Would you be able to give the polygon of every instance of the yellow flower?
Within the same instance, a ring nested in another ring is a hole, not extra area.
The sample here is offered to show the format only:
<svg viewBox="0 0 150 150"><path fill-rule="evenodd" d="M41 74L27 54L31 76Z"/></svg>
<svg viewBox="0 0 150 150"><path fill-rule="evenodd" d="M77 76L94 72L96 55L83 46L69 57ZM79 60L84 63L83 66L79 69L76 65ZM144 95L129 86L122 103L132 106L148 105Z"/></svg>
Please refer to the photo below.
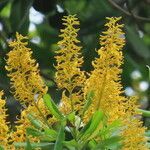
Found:
<svg viewBox="0 0 150 150"><path fill-rule="evenodd" d="M46 127L46 125L42 117L41 116L41 115L35 106L36 105L29 105L28 107L24 109L21 113L21 116L16 123L19 125L16 125L16 130L11 133L11 136L12 142L25 142L26 140L27 135L26 134L26 129L29 127L35 128L32 125L32 124L28 118L28 115L31 114L38 120L43 124L43 127ZM37 104L38 107L45 118L49 124L50 125L51 125L58 121L50 114L49 110L47 110L46 106L44 104L43 99L40 99ZM31 137L33 136L28 136L28 138L29 138L31 142L39 142L39 138Z"/></svg>
<svg viewBox="0 0 150 150"><path fill-rule="evenodd" d="M85 90L85 94L89 93L90 91L94 91L94 98L92 102L92 104L89 110L88 110L90 114L94 112L97 109L101 109L106 112L110 115L111 113L111 119L116 119L116 117L115 116L120 114L121 107L119 107L120 103L120 101L124 100L124 97L120 96L122 87L120 83L120 74L122 71L120 67L123 61L122 53L121 50L125 42L124 38L122 38L124 34L121 29L124 26L117 23L121 18L106 18L110 21L104 25L108 28L107 31L103 32L103 34L100 38L100 41L101 47L98 51L98 53L99 57L97 58L92 62L94 69L91 73L91 77L87 80Z"/></svg>
<svg viewBox="0 0 150 150"><path fill-rule="evenodd" d="M59 54L56 57L57 64L56 69L57 69L56 76L56 80L58 87L64 90L66 92L62 93L64 94L62 98L61 108L62 112L68 113L73 110L78 111L82 108L83 102L83 92L82 90L84 86L85 78L84 72L80 70L81 66L83 62L83 59L80 52L81 48L77 45L81 42L77 39L77 33L79 29L74 28L79 25L79 22L75 15L68 15L70 16L65 16L63 19L64 22L63 25L67 26L63 29L61 29L61 34L60 36L62 39L58 44L60 48L57 53ZM68 107L68 111L64 110L64 106Z"/></svg>
<svg viewBox="0 0 150 150"><path fill-rule="evenodd" d="M12 49L8 54L7 64L6 69L9 73L8 76L10 77L12 92L13 92L16 99L23 103L28 104L33 102L34 100L35 95L38 95L38 99L40 99L47 91L47 87L45 86L43 81L39 74L38 65L35 60L31 58L32 53L31 49L26 47L28 43L23 41L27 39L27 37L23 37L23 36L17 33L16 34L16 40L13 40L15 41L9 43L9 46L13 48Z"/></svg>
<svg viewBox="0 0 150 150"><path fill-rule="evenodd" d="M142 122L135 116L138 114L135 110L139 107L137 106L135 98L129 99L123 96L122 86L120 82L120 73L123 71L119 68L123 62L122 49L125 42L124 38L124 34L122 30L123 25L119 25L117 22L122 18L107 18L109 22L105 25L108 29L103 34L100 38L101 47L98 51L99 57L94 60L92 64L93 64L94 69L91 73L91 75L87 81L84 92L85 92L85 95L91 91L94 91L94 97L92 103L90 107L87 111L85 115L85 122L87 122L94 112L99 109L102 109L105 114L109 116L109 121L110 123L118 119L122 121L122 129L121 133L124 139L123 142L123 150L137 150L144 149L144 150L148 149L146 146L146 138L144 137L145 127L142 127Z"/></svg>
<svg viewBox="0 0 150 150"><path fill-rule="evenodd" d="M6 115L7 117L6 112L5 105L6 103L4 99L2 99L3 93L3 91L0 91L0 123L1 121L0 125L1 123L0 128L0 145L1 145L5 147L6 147L8 139L8 134L9 130L6 120Z"/></svg>
<svg viewBox="0 0 150 150"><path fill-rule="evenodd" d="M140 121L139 117L140 113L136 111L139 106L137 103L137 97L131 97L123 104L125 109L121 110L125 112L123 116L122 117L122 122L123 126L124 126L122 131L121 134L124 139L123 142L123 150L148 150L148 148L146 146L147 139L144 135L145 131L146 131L146 127L144 127L142 121Z"/></svg>

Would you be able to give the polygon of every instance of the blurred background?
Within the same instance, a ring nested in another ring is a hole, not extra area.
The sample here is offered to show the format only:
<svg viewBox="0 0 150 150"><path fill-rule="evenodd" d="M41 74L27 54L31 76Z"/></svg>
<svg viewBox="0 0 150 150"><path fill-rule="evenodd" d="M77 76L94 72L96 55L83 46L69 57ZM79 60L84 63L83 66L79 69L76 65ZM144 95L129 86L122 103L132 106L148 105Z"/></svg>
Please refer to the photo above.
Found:
<svg viewBox="0 0 150 150"><path fill-rule="evenodd" d="M82 69L88 71L92 70L91 61L96 57L97 57L95 49L99 49L99 35L104 29L105 17L122 16L122 21L125 25L124 30L126 34L126 45L123 50L124 56L124 63L123 68L122 81L126 95L129 96L138 95L141 108L148 110L150 109L150 75L147 67L150 66L150 0L0 0L0 90L4 89L7 99L7 105L9 116L9 120L12 124L15 119L15 115L19 113L21 106L14 99L10 92L9 80L7 77L5 69L5 62L6 54L11 50L8 46L8 42L14 39L16 31L24 35L28 35L29 39L29 45L33 51L33 56L40 65L41 75L44 79L54 100L58 102L61 95L61 91L58 91L54 79L55 71L54 66L56 63L54 58L55 52L58 48L56 43L60 40L58 36L59 35L59 31L62 27L62 16L70 14L77 14L81 24L79 34L79 39L81 40L82 50L84 57L84 63ZM146 126L150 126L150 119L146 118L142 118Z"/></svg>

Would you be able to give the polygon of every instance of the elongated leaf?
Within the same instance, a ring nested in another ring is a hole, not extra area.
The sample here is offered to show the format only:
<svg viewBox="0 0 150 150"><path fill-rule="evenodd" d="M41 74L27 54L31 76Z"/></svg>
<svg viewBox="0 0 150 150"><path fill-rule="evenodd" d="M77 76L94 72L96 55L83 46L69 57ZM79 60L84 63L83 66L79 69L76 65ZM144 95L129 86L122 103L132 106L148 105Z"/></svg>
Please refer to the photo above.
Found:
<svg viewBox="0 0 150 150"><path fill-rule="evenodd" d="M26 141L27 145L25 148L25 150L32 150L32 147L29 140L27 138L27 143Z"/></svg>
<svg viewBox="0 0 150 150"><path fill-rule="evenodd" d="M29 144L33 147L31 148L40 148L38 147L43 148L49 146L55 145L53 144L55 143L50 143L42 142L44 143L40 142L42 143L31 143ZM15 142L14 144L16 148L25 147L27 146L27 143L23 142Z"/></svg>
<svg viewBox="0 0 150 150"><path fill-rule="evenodd" d="M93 116L92 118L88 123L83 129L82 131L81 129L81 131L78 138L78 139L82 138L81 139L85 138L84 139L88 137L89 138L94 132L98 127L100 124L100 123L102 120L104 116L102 111L96 111Z"/></svg>
<svg viewBox="0 0 150 150"><path fill-rule="evenodd" d="M84 106L83 111L83 116L84 114L91 104L92 100L94 96L94 93L95 92L91 91L87 94L86 103Z"/></svg>
<svg viewBox="0 0 150 150"><path fill-rule="evenodd" d="M77 142L73 139L74 140L69 141L65 141L63 142L64 146L71 150L74 150L79 149L79 146Z"/></svg>
<svg viewBox="0 0 150 150"><path fill-rule="evenodd" d="M115 120L115 121L108 125L108 124L103 126L105 127L103 128L102 129L99 133L99 136L102 137L106 137L112 135L112 133L115 134L113 133L117 134L119 131L121 123L120 120Z"/></svg>
<svg viewBox="0 0 150 150"><path fill-rule="evenodd" d="M96 146L97 144L97 142L93 139L89 141L91 142L88 143L88 146L91 147L89 148L93 150Z"/></svg>
<svg viewBox="0 0 150 150"><path fill-rule="evenodd" d="M107 149L111 149L116 150L121 149L121 143L120 143L122 139L122 138L118 136L114 136L110 138L104 140L98 144L97 144L96 148L92 149L94 150Z"/></svg>
<svg viewBox="0 0 150 150"><path fill-rule="evenodd" d="M63 142L65 139L65 131L64 133L65 126L63 122L60 127L59 131L56 142L55 143L54 150L62 150L63 148Z"/></svg>
<svg viewBox="0 0 150 150"><path fill-rule="evenodd" d="M5 7L6 7L7 4L9 0L1 0L0 3L0 11Z"/></svg>
<svg viewBox="0 0 150 150"><path fill-rule="evenodd" d="M5 149L1 146L0 145L0 150L4 150Z"/></svg>
<svg viewBox="0 0 150 150"><path fill-rule="evenodd" d="M30 128L28 128L26 129L27 135L32 135L34 137L38 137L40 140L45 142L46 140L48 142L55 141L57 137L57 132L55 130L51 129L44 129L44 131L42 132L36 129Z"/></svg>
<svg viewBox="0 0 150 150"><path fill-rule="evenodd" d="M83 135L84 133L85 135L86 130L90 127L92 120L92 118L91 118L88 123L84 126L84 129L83 127L79 134L77 139L79 140Z"/></svg>
<svg viewBox="0 0 150 150"><path fill-rule="evenodd" d="M150 131L149 129L146 133L145 131L145 136L150 137Z"/></svg>
<svg viewBox="0 0 150 150"><path fill-rule="evenodd" d="M149 81L150 79L150 66L146 65L148 69L149 75Z"/></svg>
<svg viewBox="0 0 150 150"><path fill-rule="evenodd" d="M47 128L44 130L45 135L48 135L54 138L56 138L58 134L55 130Z"/></svg>
<svg viewBox="0 0 150 150"><path fill-rule="evenodd" d="M58 109L56 105L51 98L50 95L46 94L45 96L44 94L43 100L44 98L44 102L47 107L50 111L50 113L52 113L56 118L61 120L63 117L63 116L59 110Z"/></svg>
<svg viewBox="0 0 150 150"><path fill-rule="evenodd" d="M29 115L27 116L30 121L35 128L40 129L41 129L43 125L42 126L42 122L41 122L32 115L31 114L27 114Z"/></svg>
<svg viewBox="0 0 150 150"><path fill-rule="evenodd" d="M75 120L75 112L73 112L67 115L67 118L70 122L74 122Z"/></svg>
<svg viewBox="0 0 150 150"><path fill-rule="evenodd" d="M31 128L27 128L26 131L27 135L32 135L34 137L39 137L44 135L41 131Z"/></svg>
<svg viewBox="0 0 150 150"><path fill-rule="evenodd" d="M12 3L10 16L9 20L10 18L11 29L12 27L12 32L16 32L17 31L22 33L27 34L29 25L29 9L31 8L33 1L34 0L13 0Z"/></svg>

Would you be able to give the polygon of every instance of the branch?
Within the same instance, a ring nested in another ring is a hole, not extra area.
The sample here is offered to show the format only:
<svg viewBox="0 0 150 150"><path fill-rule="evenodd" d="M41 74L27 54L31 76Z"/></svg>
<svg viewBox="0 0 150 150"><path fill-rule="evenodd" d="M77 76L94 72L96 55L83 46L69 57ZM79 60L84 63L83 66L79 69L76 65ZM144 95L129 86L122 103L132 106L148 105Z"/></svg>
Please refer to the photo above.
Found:
<svg viewBox="0 0 150 150"><path fill-rule="evenodd" d="M131 16L133 17L134 15L134 18L139 20L144 21L150 22L150 18L147 18L136 15L127 11L122 8L112 0L108 0L109 3L116 8L128 16L132 17Z"/></svg>

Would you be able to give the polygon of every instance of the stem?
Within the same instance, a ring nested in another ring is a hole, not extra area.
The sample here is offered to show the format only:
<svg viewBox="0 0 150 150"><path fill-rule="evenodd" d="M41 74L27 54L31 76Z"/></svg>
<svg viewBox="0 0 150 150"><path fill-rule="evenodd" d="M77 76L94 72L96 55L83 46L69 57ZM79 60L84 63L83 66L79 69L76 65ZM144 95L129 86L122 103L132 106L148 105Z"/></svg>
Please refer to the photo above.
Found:
<svg viewBox="0 0 150 150"><path fill-rule="evenodd" d="M105 84L106 86L105 82L106 82L107 71L106 69L106 73L104 75L104 79L102 84L101 89L99 93L100 95L99 94L99 99L97 107L97 111L100 107L101 101L105 88Z"/></svg>
<svg viewBox="0 0 150 150"><path fill-rule="evenodd" d="M71 107L73 113L74 109L72 98L72 92L70 92L69 97L69 98L71 102Z"/></svg>
<svg viewBox="0 0 150 150"><path fill-rule="evenodd" d="M150 111L141 109L137 109L137 111L142 113L142 115L146 117L150 117Z"/></svg>
<svg viewBox="0 0 150 150"><path fill-rule="evenodd" d="M43 114L36 103L35 101L34 104L37 109L43 120L50 129L49 123L48 123L46 118L45 118Z"/></svg>
<svg viewBox="0 0 150 150"><path fill-rule="evenodd" d="M150 66L146 65L147 69L148 67L149 75L149 81L150 79Z"/></svg>
<svg viewBox="0 0 150 150"><path fill-rule="evenodd" d="M142 20L140 21L145 21L149 22L150 20L150 18L147 18L133 14L132 14L119 6L117 3L112 0L108 0L109 3L117 9L119 10L128 16L132 17L131 16L133 15L135 19Z"/></svg>

